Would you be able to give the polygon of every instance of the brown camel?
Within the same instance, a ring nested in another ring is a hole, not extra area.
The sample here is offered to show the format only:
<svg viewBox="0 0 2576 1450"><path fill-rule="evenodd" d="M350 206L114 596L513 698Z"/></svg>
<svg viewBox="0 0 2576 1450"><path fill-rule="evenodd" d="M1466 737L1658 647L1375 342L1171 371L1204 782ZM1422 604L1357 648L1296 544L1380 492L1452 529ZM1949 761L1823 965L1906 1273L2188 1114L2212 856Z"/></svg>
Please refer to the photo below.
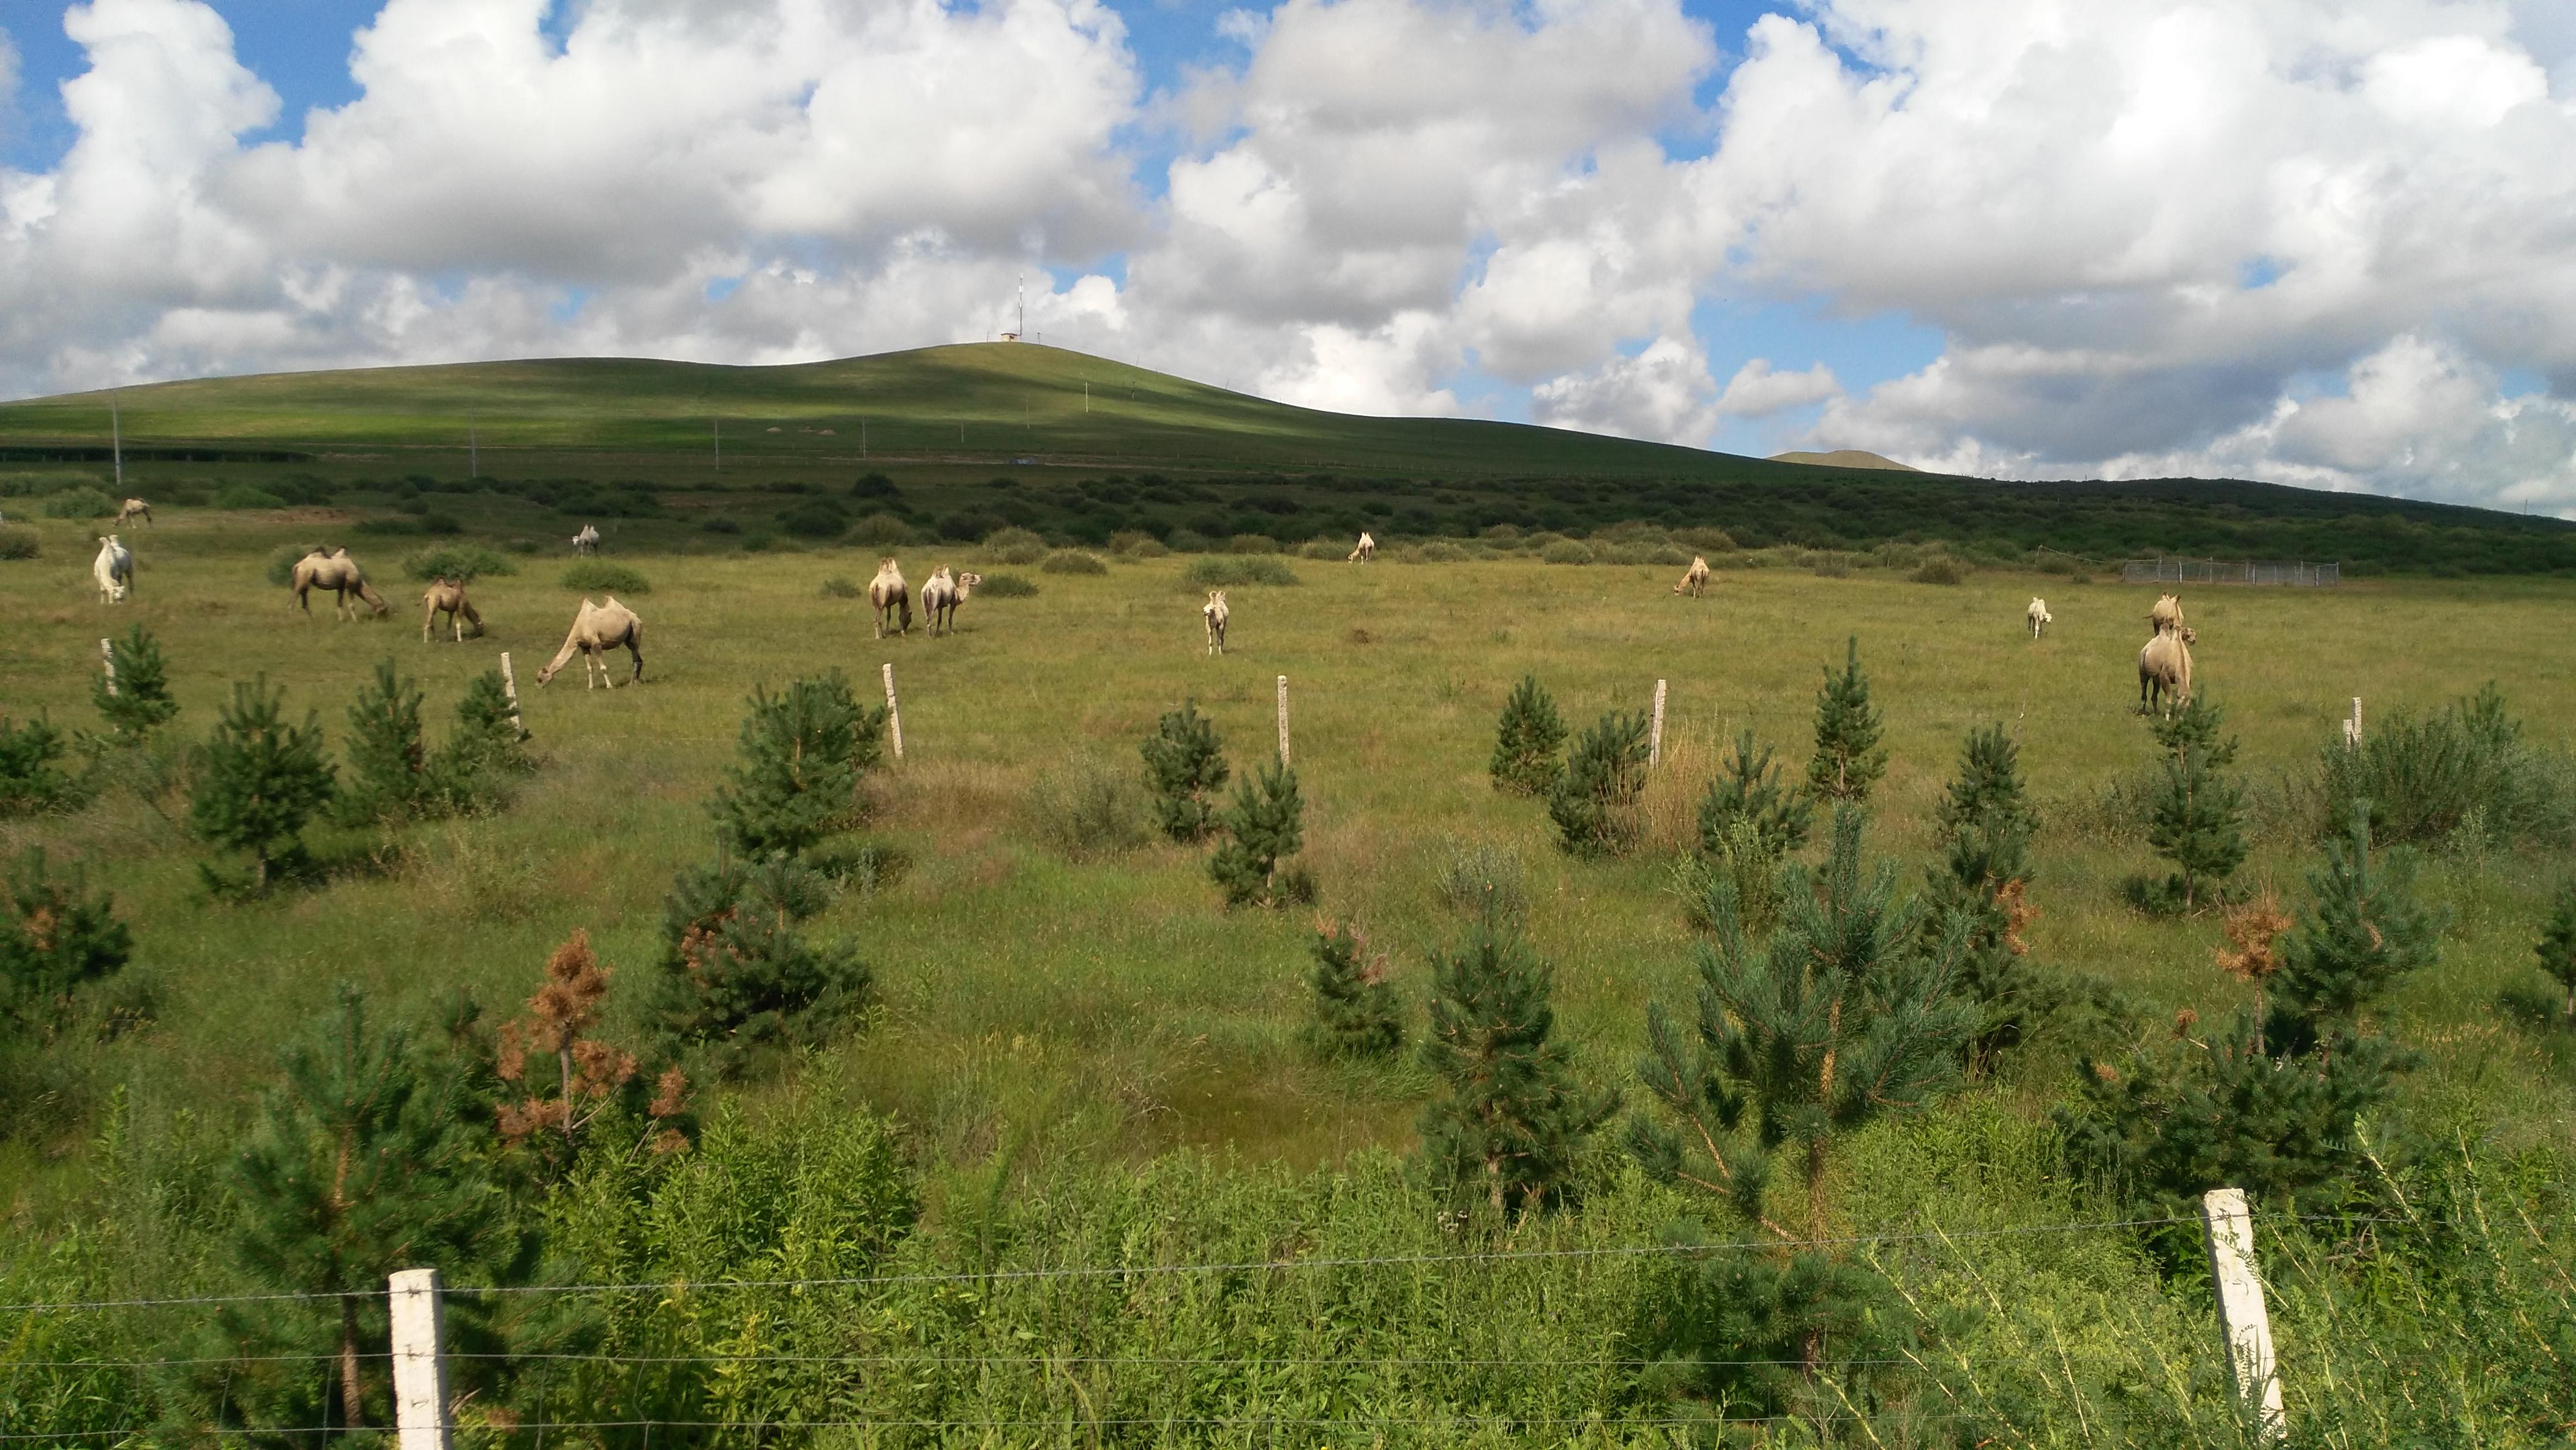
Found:
<svg viewBox="0 0 2576 1450"><path fill-rule="evenodd" d="M349 602L352 595L365 602L379 618L389 610L388 604L366 581L362 571L344 547L328 550L318 547L295 564L291 582L292 603L309 615L309 592L316 588L331 590L336 595L336 614L344 620L355 619L355 609Z"/></svg>
<svg viewBox="0 0 2576 1450"><path fill-rule="evenodd" d="M601 605L584 598L562 649L538 671L537 682L542 689L577 651L584 656L586 688L596 688L603 680L609 689L617 688L612 670L603 656L607 650L623 646L633 658L632 681L640 683L643 667L640 649L642 627L640 619L611 595Z"/></svg>
<svg viewBox="0 0 2576 1450"><path fill-rule="evenodd" d="M115 521L120 528L130 520L139 517L149 525L153 522L150 506L145 501L138 498L126 498L123 502Z"/></svg>
<svg viewBox="0 0 2576 1450"><path fill-rule="evenodd" d="M1687 592L1695 598L1704 597L1704 591L1710 577L1710 569L1704 557L1695 556L1682 578L1674 587L1673 592L1677 595Z"/></svg>
<svg viewBox="0 0 2576 1450"><path fill-rule="evenodd" d="M907 635L912 619L910 593L895 559L889 556L881 560L880 568L868 587L868 596L876 614L876 637L881 640L889 624L896 624L898 633Z"/></svg>
<svg viewBox="0 0 2576 1450"><path fill-rule="evenodd" d="M425 607L422 637L424 642L428 641L433 620L441 612L447 613L456 642L461 643L463 638L463 624L470 622L474 627L476 636L480 637L484 631L480 616L466 596L463 580L440 576L433 581L423 597Z"/></svg>

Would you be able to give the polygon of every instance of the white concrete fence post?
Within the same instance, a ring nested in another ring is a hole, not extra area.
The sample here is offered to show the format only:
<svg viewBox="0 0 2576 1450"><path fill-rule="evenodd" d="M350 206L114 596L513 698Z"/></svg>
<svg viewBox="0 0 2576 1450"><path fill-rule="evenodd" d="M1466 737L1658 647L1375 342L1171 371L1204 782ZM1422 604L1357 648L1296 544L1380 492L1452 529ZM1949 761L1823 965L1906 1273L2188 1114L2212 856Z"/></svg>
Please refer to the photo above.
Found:
<svg viewBox="0 0 2576 1450"><path fill-rule="evenodd" d="M1277 677L1276 690L1276 708L1279 763L1284 770L1290 763L1290 738L1288 692L1288 677L1283 674Z"/></svg>
<svg viewBox="0 0 2576 1450"><path fill-rule="evenodd" d="M882 675L888 711L890 737L893 755L899 761L904 753L903 739L893 667L890 661L882 665Z"/></svg>
<svg viewBox="0 0 2576 1450"><path fill-rule="evenodd" d="M393 1273L389 1278L392 1366L399 1450L452 1450L452 1431L448 1411L447 1381L442 1353L443 1299L439 1273L434 1269L416 1269Z"/></svg>
<svg viewBox="0 0 2576 1450"><path fill-rule="evenodd" d="M1660 746L1664 723L1667 692L1667 681L1658 679L1654 690L1650 736L1650 770L1660 763Z"/></svg>
<svg viewBox="0 0 2576 1450"><path fill-rule="evenodd" d="M2348 750L2358 750L2362 739L2362 697L2352 697L2350 717L2343 723L2344 742Z"/></svg>
<svg viewBox="0 0 2576 1450"><path fill-rule="evenodd" d="M118 696L118 683L112 649L112 645L109 639L102 638L99 642L105 691L110 698Z"/></svg>
<svg viewBox="0 0 2576 1450"><path fill-rule="evenodd" d="M511 723L517 738L524 741L529 737L522 719L518 694L515 685L515 676L510 653L505 651L501 653L501 670Z"/></svg>
<svg viewBox="0 0 2576 1450"><path fill-rule="evenodd" d="M2241 1188L2213 1188L2204 1195L2203 1212L2223 1340L2240 1400L2256 1419L2259 1438L2266 1444L2277 1443L2287 1434L2282 1395L2262 1288L2253 1265L2252 1217Z"/></svg>

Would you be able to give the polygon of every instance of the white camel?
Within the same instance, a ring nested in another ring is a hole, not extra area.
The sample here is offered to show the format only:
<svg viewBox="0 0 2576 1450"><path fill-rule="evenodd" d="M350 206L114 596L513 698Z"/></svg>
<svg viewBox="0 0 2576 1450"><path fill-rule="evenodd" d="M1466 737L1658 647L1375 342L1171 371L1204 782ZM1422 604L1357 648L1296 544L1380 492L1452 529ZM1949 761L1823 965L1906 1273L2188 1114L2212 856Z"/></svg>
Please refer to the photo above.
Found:
<svg viewBox="0 0 2576 1450"><path fill-rule="evenodd" d="M2053 616L2049 611L2044 599L2033 597L2026 611L2026 619L2033 641L2040 639L2046 625L2053 622Z"/></svg>
<svg viewBox="0 0 2576 1450"><path fill-rule="evenodd" d="M335 592L337 617L346 620L355 619L355 608L348 602L353 594L371 608L374 616L383 616L390 606L367 582L362 571L344 547L327 550L317 547L294 565L291 581L291 603L309 615L309 592L317 587Z"/></svg>
<svg viewBox="0 0 2576 1450"><path fill-rule="evenodd" d="M1674 586L1673 592L1677 595L1687 592L1694 597L1704 597L1704 592L1710 577L1710 569L1704 557L1695 555L1683 578Z"/></svg>
<svg viewBox="0 0 2576 1450"><path fill-rule="evenodd" d="M894 557L882 558L879 569L868 587L868 597L876 616L876 638L881 639L890 623L896 624L898 634L907 635L912 619L912 609L909 590Z"/></svg>
<svg viewBox="0 0 2576 1450"><path fill-rule="evenodd" d="M479 638L484 632L482 620L466 595L463 580L439 576L422 596L425 607L422 635L424 643L429 640L433 620L442 611L448 615L456 643L462 643L464 624L470 622Z"/></svg>
<svg viewBox="0 0 2576 1450"><path fill-rule="evenodd" d="M152 522L151 508L147 503L139 498L127 498L123 502L115 521L120 528L133 518L140 517L150 526Z"/></svg>
<svg viewBox="0 0 2576 1450"><path fill-rule="evenodd" d="M2161 595L2151 609L2149 618L2151 637L2182 628L2185 622L2181 604L2178 596L2169 593Z"/></svg>
<svg viewBox="0 0 2576 1450"><path fill-rule="evenodd" d="M94 561L93 573L102 604L123 603L131 593L134 570L132 556L116 535L99 536L100 550Z"/></svg>
<svg viewBox="0 0 2576 1450"><path fill-rule="evenodd" d="M1207 637L1207 652L1211 655L1223 655L1229 614L1225 590L1211 590L1202 611Z"/></svg>
<svg viewBox="0 0 2576 1450"><path fill-rule="evenodd" d="M603 681L611 691L618 686L610 666L602 656L611 649L624 646L633 658L632 681L640 683L643 665L640 649L642 626L640 618L610 595L602 605L584 598L562 648L537 674L537 685L544 688L577 651L584 656L586 688L596 688Z"/></svg>
<svg viewBox="0 0 2576 1450"><path fill-rule="evenodd" d="M2164 713L2188 704L2191 696L2193 666L2189 646L2196 643L2196 632L2187 626L2156 634L2141 650L2137 661L2141 695L2140 713L2148 713L2161 705Z"/></svg>
<svg viewBox="0 0 2576 1450"><path fill-rule="evenodd" d="M970 597L973 587L983 582L980 575L970 571L952 575L948 567L942 564L925 583L920 592L921 602L933 637L954 632L954 616L956 608Z"/></svg>
<svg viewBox="0 0 2576 1450"><path fill-rule="evenodd" d="M596 554L601 537L595 525L586 523L581 530L572 537L571 542L577 554L584 555Z"/></svg>
<svg viewBox="0 0 2576 1450"><path fill-rule="evenodd" d="M1378 547L1370 533L1363 531L1359 538L1356 546L1345 562L1373 561Z"/></svg>

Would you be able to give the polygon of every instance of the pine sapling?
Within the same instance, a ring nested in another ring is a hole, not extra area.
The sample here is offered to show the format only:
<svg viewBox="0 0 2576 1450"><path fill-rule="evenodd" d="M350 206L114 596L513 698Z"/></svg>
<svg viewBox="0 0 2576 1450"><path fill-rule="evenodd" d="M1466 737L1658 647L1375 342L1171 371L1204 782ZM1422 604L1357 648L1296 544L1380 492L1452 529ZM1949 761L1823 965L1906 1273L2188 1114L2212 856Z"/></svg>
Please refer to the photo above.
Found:
<svg viewBox="0 0 2576 1450"><path fill-rule="evenodd" d="M44 849L31 846L0 880L0 906L7 910L0 922L0 1015L20 1034L43 1033L58 1024L78 987L123 969L131 954L131 932L115 913L111 896L89 894L77 864L63 876L50 875Z"/></svg>
<svg viewBox="0 0 2576 1450"><path fill-rule="evenodd" d="M1231 776L1223 756L1221 741L1211 720L1197 712L1191 699L1179 710L1164 714L1141 748L1154 798L1157 824L1171 840L1186 843L1200 841L1217 829L1217 792Z"/></svg>
<svg viewBox="0 0 2576 1450"><path fill-rule="evenodd" d="M2399 847L2374 864L2366 807L2356 805L2349 837L2325 843L2323 862L2308 880L2312 900L2306 916L2280 944L2280 969L2274 975L2264 1030L2275 1051L2297 1052L2360 1031L2363 1017L2396 981L2437 961L2443 918L2414 894L2415 859Z"/></svg>
<svg viewBox="0 0 2576 1450"><path fill-rule="evenodd" d="M1533 676L1525 676L1509 697L1500 718L1490 772L1496 788L1508 794L1537 795L1549 791L1565 768L1561 753L1568 733L1550 696Z"/></svg>
<svg viewBox="0 0 2576 1450"><path fill-rule="evenodd" d="M2245 813L2242 787L2222 770L2237 754L2237 739L2219 735L2224 713L2204 695L2197 695L2168 719L2151 722L2163 754L2161 774L2150 809L2149 845L2176 868L2163 893L2186 913L2225 900L2228 881L2250 850L2243 833Z"/></svg>
<svg viewBox="0 0 2576 1450"><path fill-rule="evenodd" d="M1402 1006L1389 979L1388 955L1370 950L1366 934L1357 927L1319 921L1313 947L1314 963L1308 978L1313 993L1314 1019L1308 1036L1320 1055L1361 1059L1390 1056L1403 1046L1404 1034Z"/></svg>
<svg viewBox="0 0 2576 1450"><path fill-rule="evenodd" d="M487 671L472 680L457 707L456 719L447 739L431 762L430 770L446 809L462 814L496 810L508 802L510 778L533 770L520 728L513 722L503 681L498 671Z"/></svg>
<svg viewBox="0 0 2576 1450"><path fill-rule="evenodd" d="M2265 1014L2270 982L2282 963L2277 949L2279 937L2293 924L2291 918L2282 912L2273 893L2267 889L2256 899L2228 910L2222 928L2231 946L2213 949L2213 960L2221 970L2256 989L2255 1017L2259 1024ZM2254 1045L2258 1053L2264 1047L2258 1030Z"/></svg>
<svg viewBox="0 0 2576 1450"><path fill-rule="evenodd" d="M819 873L787 860L732 862L678 872L664 906L662 962L650 1010L663 1040L675 1048L714 1047L724 1067L739 1065L743 1051L773 1043L811 1042L863 1010L871 972L847 942L810 940L799 926L828 904L828 887Z"/></svg>
<svg viewBox="0 0 2576 1450"><path fill-rule="evenodd" d="M1749 828L1755 849L1774 864L1803 848L1811 831L1812 801L1795 787L1783 786L1771 746L1757 743L1750 727L1742 731L1702 798L1697 817L1702 854L1713 857L1730 852L1730 843L1740 839L1739 825Z"/></svg>
<svg viewBox="0 0 2576 1450"><path fill-rule="evenodd" d="M1434 955L1434 994L1422 1059L1441 1081L1437 1094L1421 1115L1418 1164L1431 1184L1460 1205L1480 1205L1500 1217L1524 1215L1566 1197L1579 1155L1591 1136L1616 1109L1616 1094L1589 1090L1576 1076L1569 1047L1553 1038L1552 971L1517 934L1487 917L1456 950Z"/></svg>
<svg viewBox="0 0 2576 1450"><path fill-rule="evenodd" d="M370 686L362 688L348 711L349 731L344 750L352 778L338 799L340 813L348 821L391 824L419 817L439 802L440 795L422 736L422 694L413 681L397 677L391 659L376 665Z"/></svg>
<svg viewBox="0 0 2576 1450"><path fill-rule="evenodd" d="M68 808L81 798L79 783L60 767L68 751L68 738L41 716L14 724L0 715L0 818Z"/></svg>
<svg viewBox="0 0 2576 1450"><path fill-rule="evenodd" d="M1959 994L1978 1007L1980 1021L1969 1048L1969 1067L1979 1075L1992 1070L2002 1053L2020 1042L2046 1008L2047 984L2028 961L2027 925L2038 914L2028 895L2033 863L2031 845L2038 824L2018 769L2018 746L2000 724L1971 730L1963 746L1959 767L1935 816L1936 839L1943 853L1930 872L1925 929L1938 933L1954 916L1965 922L1968 935L1958 983Z"/></svg>
<svg viewBox="0 0 2576 1450"><path fill-rule="evenodd" d="M111 642L108 650L115 686L111 692L106 670L92 678L92 698L119 743L138 743L177 714L180 706L169 694L165 664L156 638L137 623L124 637Z"/></svg>
<svg viewBox="0 0 2576 1450"><path fill-rule="evenodd" d="M1220 820L1226 837L1209 860L1209 875L1223 889L1228 906L1254 905L1274 907L1314 897L1314 883L1302 869L1281 867L1282 862L1302 849L1302 802L1294 769L1265 763L1255 778L1239 782L1234 800Z"/></svg>
<svg viewBox="0 0 2576 1450"><path fill-rule="evenodd" d="M2564 990L2561 1025L2576 1027L2576 878L2561 884L2535 951L2545 972Z"/></svg>
<svg viewBox="0 0 2576 1450"><path fill-rule="evenodd" d="M299 835L304 825L336 796L335 772L323 753L321 726L310 712L300 728L285 722L283 688L271 693L263 674L253 682L238 682L206 744L202 769L189 805L190 828L201 840L251 857L252 871L247 890L263 894L280 874L300 870L306 859ZM203 864L199 869L209 889L220 894L242 887Z"/></svg>
<svg viewBox="0 0 2576 1450"><path fill-rule="evenodd" d="M1550 792L1549 811L1563 849L1579 857L1596 857L1625 851L1637 836L1636 805L1644 790L1649 753L1648 720L1644 715L1610 712L1581 733L1565 769Z"/></svg>
<svg viewBox="0 0 2576 1450"><path fill-rule="evenodd" d="M845 678L836 669L827 676L796 680L774 697L763 687L756 689L740 731L739 758L711 803L720 840L732 851L749 860L796 858L848 823L855 808L860 776L878 761L885 711L860 707Z"/></svg>
<svg viewBox="0 0 2576 1450"><path fill-rule="evenodd" d="M1857 662L1857 635L1848 638L1846 669L1838 675L1828 670L1817 695L1815 718L1815 751L1808 768L1809 788L1819 797L1847 803L1862 803L1886 770L1887 756L1881 745L1883 718L1872 706L1868 679Z"/></svg>

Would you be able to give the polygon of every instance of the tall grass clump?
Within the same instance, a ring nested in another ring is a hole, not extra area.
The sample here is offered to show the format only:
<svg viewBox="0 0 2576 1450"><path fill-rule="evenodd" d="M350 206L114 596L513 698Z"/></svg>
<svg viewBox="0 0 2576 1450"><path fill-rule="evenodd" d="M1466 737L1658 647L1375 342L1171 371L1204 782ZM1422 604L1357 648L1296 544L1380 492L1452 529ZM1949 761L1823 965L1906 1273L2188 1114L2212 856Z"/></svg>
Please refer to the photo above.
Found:
<svg viewBox="0 0 2576 1450"><path fill-rule="evenodd" d="M82 520L113 517L118 511L118 502L96 488L74 487L49 495L40 503L39 510L45 517L55 519Z"/></svg>
<svg viewBox="0 0 2576 1450"><path fill-rule="evenodd" d="M1107 573L1107 565L1098 555L1082 550L1065 549L1054 551L1046 555L1039 565L1041 572L1082 575L1098 575Z"/></svg>
<svg viewBox="0 0 2576 1450"><path fill-rule="evenodd" d="M1528 896L1523 865L1516 852L1488 843L1447 842L1433 884L1435 897L1449 910L1471 919L1490 914L1498 921L1519 921L1527 915Z"/></svg>
<svg viewBox="0 0 2576 1450"><path fill-rule="evenodd" d="M2500 845L2514 842L2561 847L2576 841L2576 765L2562 752L2530 744L2494 683L2432 712L2390 711L2355 750L2337 741L2321 749L2317 787L2327 824L2348 822L2353 804L2366 800L2374 838L2391 843Z"/></svg>
<svg viewBox="0 0 2576 1450"><path fill-rule="evenodd" d="M560 577L560 587L585 593L598 592L617 594L641 595L651 592L651 583L641 572L625 564L593 558L579 561L568 567Z"/></svg>
<svg viewBox="0 0 2576 1450"><path fill-rule="evenodd" d="M1042 841L1071 860L1083 861L1121 854L1144 845L1151 836L1150 802L1135 778L1097 759L1081 756L1039 776L1028 797L1029 813Z"/></svg>
<svg viewBox="0 0 2576 1450"><path fill-rule="evenodd" d="M1005 572L996 572L985 576L975 589L975 596L979 598L1027 598L1039 594L1039 586L1021 576Z"/></svg>
<svg viewBox="0 0 2576 1450"><path fill-rule="evenodd" d="M14 525L0 525L0 560L31 560L39 557L41 552L41 537L35 530Z"/></svg>
<svg viewBox="0 0 2576 1450"><path fill-rule="evenodd" d="M1194 558L1180 575L1180 588L1196 590L1262 585L1275 586L1293 586L1301 582L1288 563L1274 555L1232 555L1207 555Z"/></svg>

